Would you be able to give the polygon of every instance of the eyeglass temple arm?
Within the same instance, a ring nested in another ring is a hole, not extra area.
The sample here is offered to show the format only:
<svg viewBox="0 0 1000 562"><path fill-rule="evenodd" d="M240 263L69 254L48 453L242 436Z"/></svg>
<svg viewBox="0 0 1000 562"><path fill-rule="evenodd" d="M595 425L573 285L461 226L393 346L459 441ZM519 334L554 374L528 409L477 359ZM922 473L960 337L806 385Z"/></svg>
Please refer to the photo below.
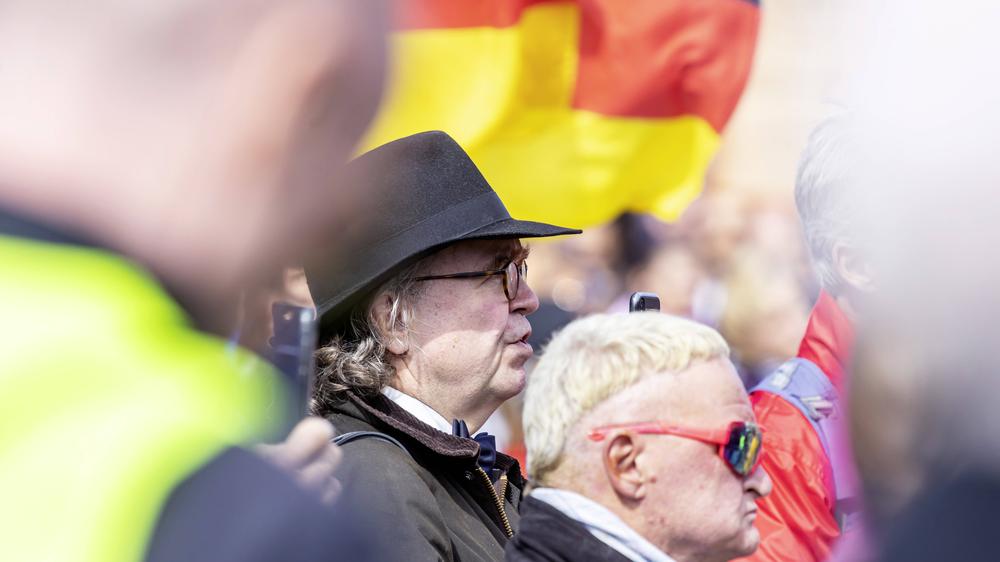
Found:
<svg viewBox="0 0 1000 562"><path fill-rule="evenodd" d="M472 272L464 272L448 274L423 276L413 278L414 281L454 278L466 278L483 277L497 275L505 273L505 268L503 269L486 271Z"/></svg>
<svg viewBox="0 0 1000 562"><path fill-rule="evenodd" d="M619 430L631 430L641 434L656 434L673 435L690 438L708 443L719 444L725 444L728 440L730 429L722 430L703 430L670 425L659 422L640 422L629 424L615 424L594 428L588 433L588 438L594 441L600 441L606 438L608 433Z"/></svg>

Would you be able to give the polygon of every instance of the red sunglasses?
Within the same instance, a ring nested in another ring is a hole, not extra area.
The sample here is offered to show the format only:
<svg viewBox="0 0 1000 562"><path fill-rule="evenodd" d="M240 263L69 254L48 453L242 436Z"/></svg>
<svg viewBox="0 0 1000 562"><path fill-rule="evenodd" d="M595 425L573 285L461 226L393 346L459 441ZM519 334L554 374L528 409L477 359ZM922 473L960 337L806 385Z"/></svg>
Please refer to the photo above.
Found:
<svg viewBox="0 0 1000 562"><path fill-rule="evenodd" d="M744 477L754 473L761 459L762 447L762 431L756 424L739 421L732 422L726 429L710 430L687 428L655 421L609 425L591 429L587 437L594 441L600 441L606 438L610 432L622 430L631 430L641 434L672 435L692 439L718 446L719 457L738 475Z"/></svg>

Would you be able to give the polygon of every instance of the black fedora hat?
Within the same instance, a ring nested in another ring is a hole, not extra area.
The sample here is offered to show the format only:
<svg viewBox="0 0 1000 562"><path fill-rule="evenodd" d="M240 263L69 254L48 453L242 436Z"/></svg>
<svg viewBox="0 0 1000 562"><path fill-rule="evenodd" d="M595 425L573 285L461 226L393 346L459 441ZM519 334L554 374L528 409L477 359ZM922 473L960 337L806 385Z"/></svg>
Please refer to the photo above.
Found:
<svg viewBox="0 0 1000 562"><path fill-rule="evenodd" d="M352 233L339 243L343 259L313 261L306 264L306 277L320 317L320 338L324 341L333 335L345 332L352 309L400 268L449 244L463 240L509 238L531 238L578 234L580 230L512 218L498 196L463 149L445 132L431 131L402 138L374 149L348 164L345 176L363 184L367 211L360 215Z"/></svg>

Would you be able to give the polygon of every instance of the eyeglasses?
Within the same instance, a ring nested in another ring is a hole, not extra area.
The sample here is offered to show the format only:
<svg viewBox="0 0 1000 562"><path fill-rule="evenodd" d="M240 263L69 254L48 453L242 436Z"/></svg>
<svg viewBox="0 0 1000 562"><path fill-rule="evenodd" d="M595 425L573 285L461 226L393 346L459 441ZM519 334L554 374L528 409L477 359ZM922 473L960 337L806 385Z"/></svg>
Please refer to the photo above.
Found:
<svg viewBox="0 0 1000 562"><path fill-rule="evenodd" d="M522 260L520 264L513 261L507 263L504 267L494 270L455 273L438 275L421 276L413 278L413 281L422 281L440 279L454 279L484 277L499 275L503 275L503 286L505 295L508 301L513 301L518 293L521 280L525 278L528 270L526 260Z"/></svg>
<svg viewBox="0 0 1000 562"><path fill-rule="evenodd" d="M654 421L637 423L602 426L591 430L587 436L594 441L600 441L606 438L609 433L620 430L631 430L641 434L675 435L717 445L720 456L733 472L742 477L752 474L760 463L762 450L762 431L756 424L739 421L732 422L725 430L709 430L686 428Z"/></svg>

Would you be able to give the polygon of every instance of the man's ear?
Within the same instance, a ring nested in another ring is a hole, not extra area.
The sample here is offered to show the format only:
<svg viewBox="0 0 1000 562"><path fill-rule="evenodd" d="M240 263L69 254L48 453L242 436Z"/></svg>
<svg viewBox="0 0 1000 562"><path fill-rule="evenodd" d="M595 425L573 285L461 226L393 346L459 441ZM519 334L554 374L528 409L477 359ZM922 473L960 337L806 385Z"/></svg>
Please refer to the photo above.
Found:
<svg viewBox="0 0 1000 562"><path fill-rule="evenodd" d="M405 316L400 310L393 314L393 296L387 293L380 293L373 302L374 317L376 324L375 328L382 338L389 353L396 356L403 356L409 351L408 331L406 327Z"/></svg>
<svg viewBox="0 0 1000 562"><path fill-rule="evenodd" d="M838 275L855 290L866 292L874 291L874 281L869 263L865 256L855 247L845 243L837 242L832 249L832 258L834 267Z"/></svg>
<svg viewBox="0 0 1000 562"><path fill-rule="evenodd" d="M611 486L624 501L640 501L646 496L646 478L641 469L637 460L644 449L644 442L634 432L624 431L613 438L604 446L603 457L605 472Z"/></svg>

